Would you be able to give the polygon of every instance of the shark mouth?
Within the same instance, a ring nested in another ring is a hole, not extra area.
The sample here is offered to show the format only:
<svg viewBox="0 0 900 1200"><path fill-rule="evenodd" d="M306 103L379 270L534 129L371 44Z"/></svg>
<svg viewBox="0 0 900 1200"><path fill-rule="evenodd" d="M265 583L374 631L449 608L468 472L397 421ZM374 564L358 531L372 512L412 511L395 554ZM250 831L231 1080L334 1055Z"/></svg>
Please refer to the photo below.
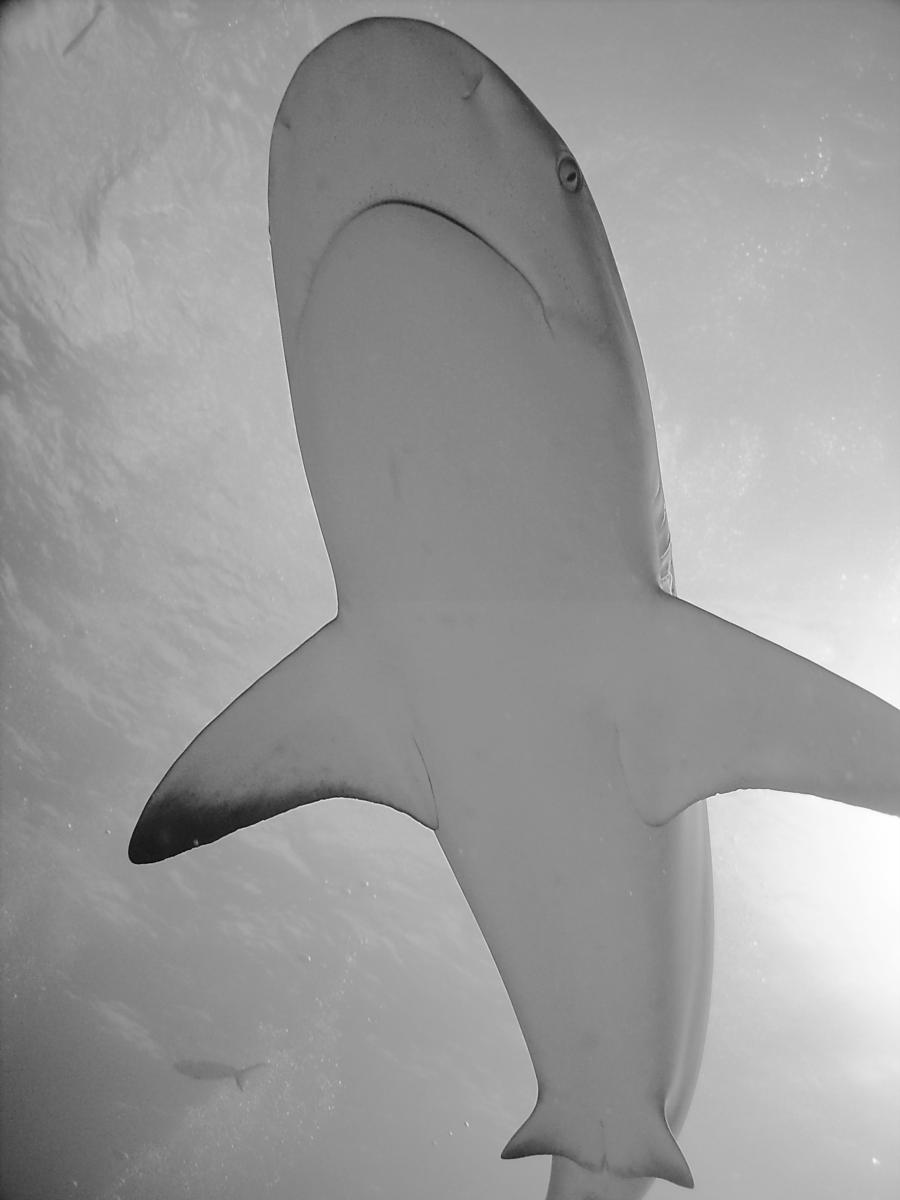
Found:
<svg viewBox="0 0 900 1200"><path fill-rule="evenodd" d="M534 284L517 264L513 261L497 246L476 229L466 224L446 210L418 201L406 199L385 198L370 205L353 216L359 216L363 212L388 205L418 209L428 212L456 226L483 244L505 262L526 284L539 306L544 321L549 331L553 332L541 295Z"/></svg>

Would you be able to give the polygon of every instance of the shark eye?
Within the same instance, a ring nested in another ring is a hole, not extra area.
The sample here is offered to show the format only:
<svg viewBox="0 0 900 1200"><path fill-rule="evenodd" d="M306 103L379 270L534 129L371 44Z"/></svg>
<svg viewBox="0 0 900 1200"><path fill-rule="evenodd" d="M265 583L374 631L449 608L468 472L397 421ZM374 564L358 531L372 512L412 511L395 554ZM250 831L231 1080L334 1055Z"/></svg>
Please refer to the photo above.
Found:
<svg viewBox="0 0 900 1200"><path fill-rule="evenodd" d="M560 183L565 190L571 193L579 191L582 185L583 179L580 169L574 158L566 152L557 161L557 174Z"/></svg>

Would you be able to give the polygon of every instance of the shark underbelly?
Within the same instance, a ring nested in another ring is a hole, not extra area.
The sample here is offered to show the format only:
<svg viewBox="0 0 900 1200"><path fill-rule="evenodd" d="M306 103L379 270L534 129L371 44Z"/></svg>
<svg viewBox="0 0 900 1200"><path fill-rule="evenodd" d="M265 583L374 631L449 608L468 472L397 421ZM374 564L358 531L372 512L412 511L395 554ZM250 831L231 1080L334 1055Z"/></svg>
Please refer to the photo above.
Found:
<svg viewBox="0 0 900 1200"><path fill-rule="evenodd" d="M648 407L642 404L643 370L612 336L588 341L551 313L552 330L530 285L503 258L470 233L433 213L403 205L381 205L354 219L338 234L319 265L288 362L303 369L292 391L302 452L342 606L396 601L506 603L523 599L595 603L599 587L618 590L656 579L659 568L658 464Z"/></svg>
<svg viewBox="0 0 900 1200"><path fill-rule="evenodd" d="M406 611L392 618L403 626L403 650L392 635L366 637L390 646L389 656L400 668L413 710L425 715L416 739L435 795L438 840L476 917L511 997L535 1067L541 1112L534 1152L561 1153L588 1169L649 1175L655 1164L644 1157L665 1121L674 1133L680 1128L696 1080L706 1029L712 960L712 889L706 804L699 803L662 827L651 827L635 811L619 764L615 713L589 687L599 659L585 669L585 648L593 641L593 626L556 627L538 611L508 615L500 622L486 612ZM452 738L433 736L432 731L452 731Z"/></svg>
<svg viewBox="0 0 900 1200"><path fill-rule="evenodd" d="M292 395L313 495L335 576L342 622L359 645L384 647L383 663L422 720L417 743L432 783L440 844L475 913L513 1001L536 1068L540 1101L525 1141L529 1151L564 1155L586 1168L638 1175L666 1172L668 1128L678 1128L697 1073L705 1028L711 960L711 890L705 805L657 829L648 825L633 805L618 756L617 714L591 693L598 672L609 681L628 672L628 654L605 638L628 639L630 596L658 580L658 461L642 403L643 371L618 330L588 338L542 308L531 287L507 261L470 233L428 211L384 204L353 219L336 237L318 267L290 361L304 368ZM345 462L354 462L352 488L333 485ZM623 615L620 632L608 614Z"/></svg>

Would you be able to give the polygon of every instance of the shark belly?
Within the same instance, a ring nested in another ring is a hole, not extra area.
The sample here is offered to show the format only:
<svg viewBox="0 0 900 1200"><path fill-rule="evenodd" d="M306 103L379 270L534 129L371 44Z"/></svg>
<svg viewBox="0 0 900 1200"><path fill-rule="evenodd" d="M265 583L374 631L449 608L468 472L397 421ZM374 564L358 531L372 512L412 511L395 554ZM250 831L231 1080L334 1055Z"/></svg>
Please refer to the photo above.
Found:
<svg viewBox="0 0 900 1200"><path fill-rule="evenodd" d="M441 614L402 611L404 651L389 633L392 659L401 661L414 708L427 716L417 738L434 792L439 842L485 936L514 1007L534 1064L539 1094L534 1114L510 1144L508 1155L542 1153L565 1157L590 1172L620 1180L658 1175L684 1182L681 1156L671 1135L680 1129L697 1077L706 1029L712 961L712 889L706 804L699 803L662 827L651 827L635 812L617 758L615 715L592 695L584 653L592 633L575 623L557 629L542 611L519 612L503 621L458 609ZM432 736L431 730L453 730L452 740Z"/></svg>
<svg viewBox="0 0 900 1200"><path fill-rule="evenodd" d="M634 808L619 761L616 720L593 681L614 685L647 650L635 643L627 614L632 596L656 584L658 466L652 429L643 429L640 398L643 375L618 336L587 343L558 322L552 334L531 288L501 256L470 233L430 211L386 203L355 217L336 237L319 265L288 362L303 366L302 378L291 388L312 492L335 575L342 623L357 645L375 647L421 721L415 737L433 787L439 841L486 938L516 1010L536 1070L539 1092L535 1113L507 1148L508 1155L550 1153L614 1180L659 1175L684 1183L690 1175L674 1140L696 1078L705 1031L711 963L711 889L705 804L656 829ZM343 455L355 464L352 490L333 486Z"/></svg>
<svg viewBox="0 0 900 1200"><path fill-rule="evenodd" d="M333 568L341 609L395 602L505 605L549 601L595 605L601 593L627 590L655 580L659 562L654 507L659 485L654 435L643 430L638 392L644 378L614 338L586 344L561 326L551 334L531 286L500 255L471 234L432 212L406 205L384 204L355 217L336 237L320 263L297 331L284 330L297 429L314 501ZM354 473L344 489L334 484L351 461Z"/></svg>

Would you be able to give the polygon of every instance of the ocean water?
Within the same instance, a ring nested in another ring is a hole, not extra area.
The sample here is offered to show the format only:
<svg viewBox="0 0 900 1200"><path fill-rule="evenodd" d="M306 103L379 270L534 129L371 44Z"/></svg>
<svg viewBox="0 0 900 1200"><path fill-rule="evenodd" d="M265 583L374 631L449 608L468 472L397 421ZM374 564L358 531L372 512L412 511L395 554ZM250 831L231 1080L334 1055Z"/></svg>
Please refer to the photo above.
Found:
<svg viewBox="0 0 900 1200"><path fill-rule="evenodd" d="M126 842L147 795L188 740L237 693L333 615L335 594L293 433L269 260L266 203L267 148L276 106L299 59L334 28L379 11L443 21L498 61L573 145L608 228L648 365L681 595L816 659L900 705L900 354L898 350L900 9L881 3L788 6L459 4L55 2L7 7L0 20L0 313L2 799L0 803L0 1196L5 1200L206 1198L541 1200L546 1161L501 1162L498 1153L534 1102L532 1067L501 983L459 889L430 834L396 813L342 800L294 813L163 865L132 867ZM697 1095L680 1141L695 1173L697 1199L894 1197L900 1192L900 838L895 820L806 798L745 794L711 804L717 923L716 970L708 1047ZM184 1058L267 1064L244 1085L186 1078L172 1064Z"/></svg>

